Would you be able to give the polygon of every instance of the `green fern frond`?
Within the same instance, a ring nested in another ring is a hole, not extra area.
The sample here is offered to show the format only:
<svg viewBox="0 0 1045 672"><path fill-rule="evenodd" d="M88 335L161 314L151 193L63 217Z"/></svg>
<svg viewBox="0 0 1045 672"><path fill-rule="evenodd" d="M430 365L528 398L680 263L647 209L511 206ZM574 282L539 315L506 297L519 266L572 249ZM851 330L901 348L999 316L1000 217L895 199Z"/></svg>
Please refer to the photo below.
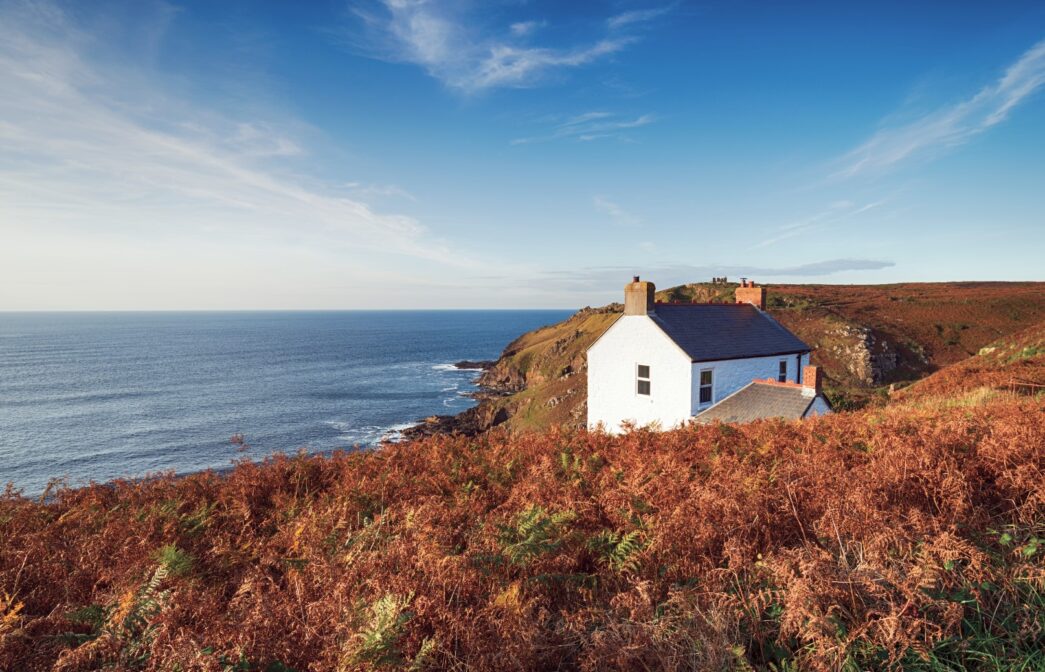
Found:
<svg viewBox="0 0 1045 672"><path fill-rule="evenodd" d="M193 565L193 559L191 555L186 552L181 550L175 544L169 544L160 548L156 555L156 558L160 565L171 576L181 576L190 572Z"/></svg>
<svg viewBox="0 0 1045 672"><path fill-rule="evenodd" d="M514 526L502 526L500 538L504 553L514 565L525 565L538 556L554 552L563 544L566 527L577 517L574 512L567 510L550 514L542 507L534 505L518 514Z"/></svg>
<svg viewBox="0 0 1045 672"><path fill-rule="evenodd" d="M368 663L375 666L401 666L403 659L399 644L405 625L413 617L406 609L413 595L400 596L389 593L377 600L369 609L369 621L358 631L347 657L350 663Z"/></svg>
<svg viewBox="0 0 1045 672"><path fill-rule="evenodd" d="M414 657L408 669L412 672L419 672L422 670L430 668L432 664L432 657L437 648L437 639L427 637L423 639L420 649Z"/></svg>
<svg viewBox="0 0 1045 672"><path fill-rule="evenodd" d="M623 534L613 530L603 530L588 541L588 547L597 555L600 560L618 573L631 572L637 571L639 565L637 555L646 548L646 544L640 531L636 530Z"/></svg>

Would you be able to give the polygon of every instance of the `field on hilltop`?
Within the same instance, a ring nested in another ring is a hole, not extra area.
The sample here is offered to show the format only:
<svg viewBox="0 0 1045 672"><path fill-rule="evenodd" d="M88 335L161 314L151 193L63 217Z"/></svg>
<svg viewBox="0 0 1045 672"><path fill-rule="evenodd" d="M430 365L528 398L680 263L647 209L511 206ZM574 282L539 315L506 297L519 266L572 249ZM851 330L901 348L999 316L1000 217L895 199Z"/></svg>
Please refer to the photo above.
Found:
<svg viewBox="0 0 1045 672"><path fill-rule="evenodd" d="M1041 397L997 396L953 404L878 408L804 421L702 426L665 433L639 431L623 437L564 430L516 436L497 430L475 438L440 436L366 452L272 458L262 463L243 462L226 475L210 473L51 491L45 499L28 499L9 491L0 500L0 670L232 670L245 671L420 669L701 670L1033 670L1045 668L1045 547L1045 408Z"/></svg>
<svg viewBox="0 0 1045 672"><path fill-rule="evenodd" d="M908 283L888 285L769 285L767 311L814 348L813 361L825 368L827 394L837 409L856 408L882 396L890 385L904 385L970 356L997 339L1045 320L1045 282L962 282L954 283ZM471 432L502 424L514 430L542 429L555 425L579 427L585 422L587 392L585 350L616 318L622 306L615 304L600 308L586 308L561 323L530 332L508 345L494 367L482 375L481 382L495 393L467 413L464 426ZM657 291L657 300L669 302L733 302L734 283L694 283Z"/></svg>

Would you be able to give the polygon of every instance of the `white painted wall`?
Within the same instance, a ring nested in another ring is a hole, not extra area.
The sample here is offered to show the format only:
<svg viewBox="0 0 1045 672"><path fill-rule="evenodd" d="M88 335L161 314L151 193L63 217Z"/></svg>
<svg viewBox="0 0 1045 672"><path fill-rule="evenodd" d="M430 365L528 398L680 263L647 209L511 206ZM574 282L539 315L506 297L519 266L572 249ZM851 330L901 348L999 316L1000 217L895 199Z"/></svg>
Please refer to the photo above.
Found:
<svg viewBox="0 0 1045 672"><path fill-rule="evenodd" d="M619 318L588 350L588 427L594 429L601 424L606 431L616 433L621 432L621 421L629 420L641 427L655 422L662 429L670 429L687 421L691 415L691 360L649 317L641 315L626 315ZM637 394L636 373L638 363L650 366L651 395Z"/></svg>
<svg viewBox="0 0 1045 672"><path fill-rule="evenodd" d="M810 408L806 412L805 417L809 417L828 414L832 412L827 403L822 396L817 396Z"/></svg>
<svg viewBox="0 0 1045 672"><path fill-rule="evenodd" d="M692 363L691 389L690 396L692 401L691 415L695 414L735 392L754 380L769 378L777 380L779 369L779 361L787 361L787 380L794 382L801 382L795 378L809 362L809 354L802 354L801 366L797 364L798 354L790 355ZM707 369L713 370L713 395L710 403L701 405L699 401L699 380L700 372Z"/></svg>

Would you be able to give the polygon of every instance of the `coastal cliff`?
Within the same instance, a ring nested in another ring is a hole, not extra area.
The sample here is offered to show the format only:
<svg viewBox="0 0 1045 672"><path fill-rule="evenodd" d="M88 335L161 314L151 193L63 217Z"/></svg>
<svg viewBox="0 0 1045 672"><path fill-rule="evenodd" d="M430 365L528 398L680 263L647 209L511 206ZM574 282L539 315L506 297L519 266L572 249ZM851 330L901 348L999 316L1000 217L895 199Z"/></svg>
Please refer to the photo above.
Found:
<svg viewBox="0 0 1045 672"><path fill-rule="evenodd" d="M767 311L814 349L813 361L825 369L827 394L836 409L857 408L885 397L887 388L906 385L972 355L990 343L1045 319L1045 283L962 282L958 283L908 283L888 285L769 285ZM485 364L478 378L477 406L454 416L434 416L404 433L407 438L446 433L477 434L500 425L516 431L540 430L556 425L575 429L585 425L587 391L585 350L613 323L623 308L619 303L581 309L565 321L523 334L508 345L496 362ZM658 291L655 299L665 302L732 302L736 283L690 283Z"/></svg>

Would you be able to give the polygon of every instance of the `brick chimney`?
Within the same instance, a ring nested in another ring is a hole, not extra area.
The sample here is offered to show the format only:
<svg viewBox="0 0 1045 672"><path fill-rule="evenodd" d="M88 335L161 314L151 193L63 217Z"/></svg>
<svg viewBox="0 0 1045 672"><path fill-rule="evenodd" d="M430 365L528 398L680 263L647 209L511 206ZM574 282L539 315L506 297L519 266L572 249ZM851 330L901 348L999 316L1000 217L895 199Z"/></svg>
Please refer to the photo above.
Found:
<svg viewBox="0 0 1045 672"><path fill-rule="evenodd" d="M766 288L757 285L754 281L742 278L741 286L735 290L735 303L750 303L763 312L766 307Z"/></svg>
<svg viewBox="0 0 1045 672"><path fill-rule="evenodd" d="M654 311L655 300L654 297L656 289L654 283L646 281L641 281L639 276L634 276L633 281L625 286L625 302L624 315L646 315Z"/></svg>
<svg viewBox="0 0 1045 672"><path fill-rule="evenodd" d="M803 387L813 391L816 395L822 392L823 373L820 367L812 365L808 365L803 368L803 373L802 377L803 383Z"/></svg>

